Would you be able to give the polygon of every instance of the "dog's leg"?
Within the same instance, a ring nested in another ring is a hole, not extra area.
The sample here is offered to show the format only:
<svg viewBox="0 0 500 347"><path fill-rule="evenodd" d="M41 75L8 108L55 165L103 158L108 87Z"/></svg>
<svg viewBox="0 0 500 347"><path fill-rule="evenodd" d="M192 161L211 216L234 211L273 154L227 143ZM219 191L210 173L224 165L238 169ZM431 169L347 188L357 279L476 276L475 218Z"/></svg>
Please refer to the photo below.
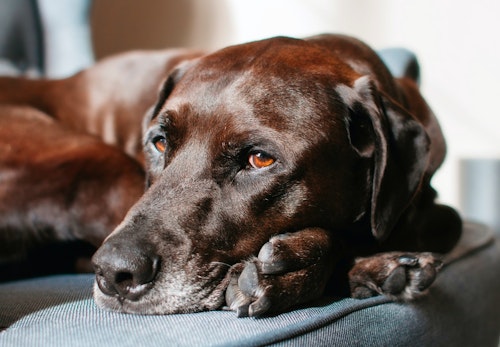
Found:
<svg viewBox="0 0 500 347"><path fill-rule="evenodd" d="M280 312L294 306L320 297L323 293L333 268L332 263L335 255L333 242L329 233L322 229L310 228L293 233L283 234L272 237L261 249L257 257L233 268L233 276L226 293L226 302L229 308L236 311L239 317L246 316L260 316L267 313Z"/></svg>
<svg viewBox="0 0 500 347"><path fill-rule="evenodd" d="M385 295L397 301L406 301L414 299L424 294L429 287L434 281L438 272L442 266L442 262L436 254L431 253L387 252L364 258L358 258L349 273L349 282L351 290L351 296L358 299L381 295Z"/></svg>

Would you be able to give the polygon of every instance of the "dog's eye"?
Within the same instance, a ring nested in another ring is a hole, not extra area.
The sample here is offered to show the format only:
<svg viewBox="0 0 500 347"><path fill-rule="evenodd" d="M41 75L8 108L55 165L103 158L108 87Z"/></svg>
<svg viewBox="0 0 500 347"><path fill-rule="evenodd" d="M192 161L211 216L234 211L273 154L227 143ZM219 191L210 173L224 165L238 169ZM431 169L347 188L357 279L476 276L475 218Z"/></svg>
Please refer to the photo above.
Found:
<svg viewBox="0 0 500 347"><path fill-rule="evenodd" d="M261 169L267 167L271 165L275 162L275 159L269 155L263 152L258 152L254 153L251 153L248 158L248 163L249 161L250 166L256 169Z"/></svg>
<svg viewBox="0 0 500 347"><path fill-rule="evenodd" d="M158 152L163 153L166 151L167 143L165 137L161 136L157 136L159 137L154 138L152 142L155 148Z"/></svg>

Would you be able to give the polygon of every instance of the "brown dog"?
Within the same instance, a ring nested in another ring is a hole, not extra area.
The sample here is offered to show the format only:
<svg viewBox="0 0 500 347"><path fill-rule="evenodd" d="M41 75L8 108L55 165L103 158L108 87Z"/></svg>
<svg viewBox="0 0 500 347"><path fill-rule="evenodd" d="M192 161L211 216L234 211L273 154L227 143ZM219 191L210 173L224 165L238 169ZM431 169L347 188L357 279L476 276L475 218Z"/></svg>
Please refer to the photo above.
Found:
<svg viewBox="0 0 500 347"><path fill-rule="evenodd" d="M172 313L219 309L225 303L240 314L255 316L284 310L320 296L327 290L340 289L349 278L350 292L355 298L383 294L399 299L412 299L425 291L434 280L441 263L430 252L446 252L454 245L461 232L461 220L452 209L435 204L430 179L445 157L445 144L437 121L412 80L393 78L375 53L360 41L344 36L325 35L304 40L277 38L230 47L185 64L168 78L155 108L148 117L144 140L149 188L93 257L96 273L95 300L102 308L133 313Z"/></svg>
<svg viewBox="0 0 500 347"><path fill-rule="evenodd" d="M61 254L54 252L56 246L68 258L74 258L75 249L68 250L68 242L83 241L87 244L81 251L90 256L104 239L118 224L132 205L144 193L144 171L142 165L141 123L145 113L154 103L159 87L171 69L181 61L200 55L198 52L181 50L131 52L106 59L89 69L68 78L59 80L35 80L19 78L0 78L0 116L0 279L54 272L59 270L48 268L68 263L58 258ZM73 265L65 264L60 270L71 270ZM26 257L32 260L27 264L22 263ZM41 247L50 247L42 253Z"/></svg>

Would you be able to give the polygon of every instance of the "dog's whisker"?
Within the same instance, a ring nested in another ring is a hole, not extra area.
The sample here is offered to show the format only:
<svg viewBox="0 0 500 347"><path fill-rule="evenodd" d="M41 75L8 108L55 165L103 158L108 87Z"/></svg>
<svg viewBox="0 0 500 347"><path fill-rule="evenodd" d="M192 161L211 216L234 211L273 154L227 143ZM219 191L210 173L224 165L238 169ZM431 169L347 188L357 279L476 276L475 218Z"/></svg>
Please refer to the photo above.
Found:
<svg viewBox="0 0 500 347"><path fill-rule="evenodd" d="M228 267L229 268L233 267L232 266L232 265L227 263L215 261L211 262L210 261L210 265L223 265Z"/></svg>

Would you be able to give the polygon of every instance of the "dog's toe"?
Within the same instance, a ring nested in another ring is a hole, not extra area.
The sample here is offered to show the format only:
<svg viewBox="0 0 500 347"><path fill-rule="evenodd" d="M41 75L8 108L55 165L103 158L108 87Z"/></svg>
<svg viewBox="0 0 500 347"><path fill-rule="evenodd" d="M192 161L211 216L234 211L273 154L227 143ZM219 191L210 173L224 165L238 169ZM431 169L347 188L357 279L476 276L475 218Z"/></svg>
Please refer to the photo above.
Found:
<svg viewBox="0 0 500 347"><path fill-rule="evenodd" d="M271 306L271 302L267 295L268 290L272 286L262 287L260 283L260 271L257 265L259 259L255 259L252 261L246 262L241 272L234 273L226 291L226 303L230 309L236 311L238 317L251 317L260 316L266 313Z"/></svg>
<svg viewBox="0 0 500 347"><path fill-rule="evenodd" d="M236 311L238 317L243 317L248 316L248 311L249 305L253 302L253 298L241 290L239 286L240 271L233 271L229 284L226 290L225 297L227 307L229 310ZM237 264L242 266L244 264Z"/></svg>
<svg viewBox="0 0 500 347"><path fill-rule="evenodd" d="M259 276L256 264L252 262L248 262L238 278L238 285L241 291L248 295L255 296L259 287Z"/></svg>
<svg viewBox="0 0 500 347"><path fill-rule="evenodd" d="M238 287L240 291L245 297L250 299L248 303L247 303L246 299L244 304L239 306L237 310L238 317L242 317L246 316L255 317L264 315L271 307L271 301L268 295L271 290L272 286L270 285L263 287L259 278L263 274L262 270L258 270L257 263L261 269L262 265L257 259L253 262L247 262L245 267L238 278Z"/></svg>

